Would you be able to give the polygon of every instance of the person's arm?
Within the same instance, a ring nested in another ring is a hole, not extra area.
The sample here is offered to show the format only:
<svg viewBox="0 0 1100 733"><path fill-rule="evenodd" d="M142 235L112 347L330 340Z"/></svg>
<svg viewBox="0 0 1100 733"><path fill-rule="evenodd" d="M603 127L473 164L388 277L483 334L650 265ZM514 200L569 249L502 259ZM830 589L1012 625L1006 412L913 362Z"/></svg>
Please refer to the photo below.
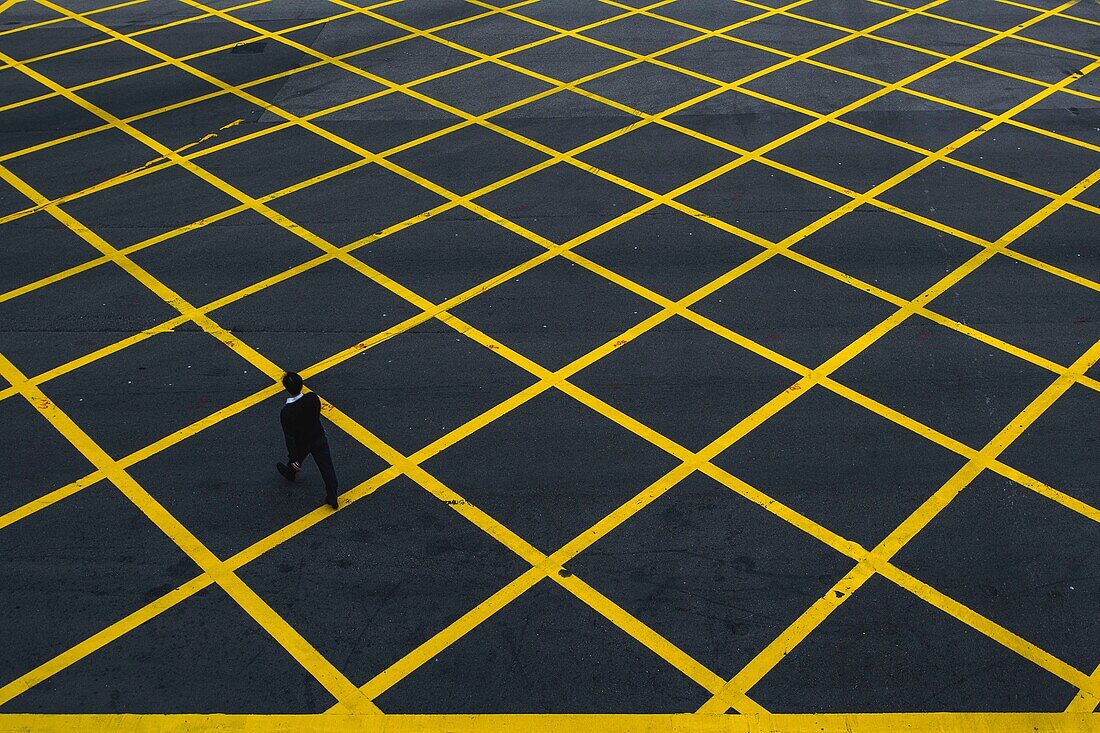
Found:
<svg viewBox="0 0 1100 733"><path fill-rule="evenodd" d="M281 413L280 418L288 453L288 459L292 466L296 469L300 468L300 462L304 456L300 442L296 435L295 428L289 416L289 411L284 409Z"/></svg>
<svg viewBox="0 0 1100 733"><path fill-rule="evenodd" d="M310 406L310 419L320 421L321 409L321 404L319 396L313 392L305 394L304 400L307 400Z"/></svg>

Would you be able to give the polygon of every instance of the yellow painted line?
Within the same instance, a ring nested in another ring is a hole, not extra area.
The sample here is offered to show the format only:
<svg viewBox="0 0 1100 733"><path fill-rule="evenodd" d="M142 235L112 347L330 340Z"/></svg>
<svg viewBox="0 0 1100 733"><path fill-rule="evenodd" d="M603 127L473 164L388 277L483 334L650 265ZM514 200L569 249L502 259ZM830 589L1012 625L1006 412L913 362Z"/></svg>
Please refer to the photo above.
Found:
<svg viewBox="0 0 1100 733"><path fill-rule="evenodd" d="M442 496L451 497L454 495L444 491L442 495ZM484 521L484 518L482 518L482 521Z"/></svg>
<svg viewBox="0 0 1100 733"><path fill-rule="evenodd" d="M1002 30L979 25L938 14L931 10L920 10L919 15L941 22L968 27L992 34L1006 33L1005 37L1029 45L1053 47L1063 52L1081 56L1093 60L1100 60L1100 56L1077 50L1041 43L1028 38L1015 35L1015 29ZM1000 69L979 64L971 60L963 59L962 65L980 68L995 74L1042 86L1047 82ZM876 41L940 58L947 57L943 53L917 45L885 37L871 36ZM843 32L849 32L853 29L843 25L802 15L783 13L805 22ZM868 0L872 2L899 10L910 10L908 8L879 0ZM768 7L750 0L737 0L743 4L759 8Z"/></svg>
<svg viewBox="0 0 1100 733"><path fill-rule="evenodd" d="M1070 683L1095 693L1100 687L1077 670L1007 631L928 586L903 575L889 564L890 559L937 516L961 491L1072 385L1072 375L1059 377L1006 426L975 456L892 532L865 558L730 681L721 693L713 697L699 711L714 713L726 712L734 695L745 694L792 649L859 588L877 571L907 590L1023 656L1039 666ZM1071 371L1083 371L1100 356L1100 341L1076 361Z"/></svg>
<svg viewBox="0 0 1100 733"><path fill-rule="evenodd" d="M23 25L17 26L13 28L0 31L0 37L10 35L37 28L59 23L66 19L60 17ZM87 11L83 14L88 15L92 15L143 3L149 0L125 0L127 1ZM5 9L25 0L5 0L2 7Z"/></svg>
<svg viewBox="0 0 1100 733"><path fill-rule="evenodd" d="M398 85L388 82L389 88L309 114L301 118L288 116L288 121L233 140L226 144L208 148L192 158L199 157L273 133L295 124L296 119L310 120L398 91L409 91L408 87L462 71L491 59L486 57ZM122 121L130 123L221 95L233 93L318 67L328 62L346 59L414 37L415 33L406 35L333 57L322 55L319 61L233 87L227 85L219 91L136 115ZM557 89L539 93L476 117L471 117L466 121L409 142L378 155L383 157L441 136L484 117L498 115L552 93ZM167 167L170 163L162 163L117 177L58 199L56 203L73 200ZM0 156L0 162L32 152L111 128L108 123L103 126L80 132ZM73 92L92 86L130 76L154 68L170 65L171 61L163 61L158 64L69 88ZM272 32L257 28L266 37L278 39L281 35L331 20L322 19ZM493 7L492 11L437 26L429 31L443 30L480 19L503 10ZM556 35L502 52L498 55L509 54L555 41ZM234 43L178 58L176 61L190 60L238 45ZM0 224L35 213L38 207L30 208L0 217ZM340 17L391 4L396 0L386 1L344 13ZM612 22L623 16L615 16L577 30L583 30ZM373 75L368 75L355 67L347 67L356 73L374 79ZM12 105L19 106L40 100L35 98ZM230 16L225 16L239 25L244 23ZM523 0L512 7L526 4L533 0ZM597 75L611 73L615 69L607 69ZM40 98L59 95L52 92ZM210 12L222 13L235 8ZM7 107L0 107L3 112Z"/></svg>
<svg viewBox="0 0 1100 733"><path fill-rule="evenodd" d="M1074 382L1073 373L1083 373L1097 358L1100 348L1098 343L1085 354L1007 426L979 453L876 548L871 554L878 560L887 561L940 511L994 458L1064 392ZM861 561L841 582L845 587L835 589L820 600L728 684L721 694L717 695L700 710L707 712L725 712L733 696L747 693L787 652L788 643L798 643L873 573L868 561ZM913 301L912 306L923 304L989 259L994 251L986 250L962 265ZM1001 238L1000 243L1007 244L1057 208L1058 202L1052 203ZM1017 106L1022 109L1049 94L1049 89ZM983 127L944 149L949 148L982 133ZM846 358L843 351L824 365ZM1047 669L1055 674L1064 673L1064 668ZM1019 110L1015 108L1005 114L1014 114ZM1067 77L1062 83L1069 83L1073 77Z"/></svg>
<svg viewBox="0 0 1100 733"><path fill-rule="evenodd" d="M1058 676L1080 688L1091 690L1094 695L1099 688L1087 675L1009 630L995 623L936 589L889 563L880 563L872 559L875 571L886 578L986 636L995 640L1041 668L1049 670L1058 670Z"/></svg>
<svg viewBox="0 0 1100 733"><path fill-rule="evenodd" d="M1099 152L1100 146L1012 119L1005 123L1072 145ZM986 118L995 118L995 114L975 107L906 87L905 91L910 94ZM892 83L854 71L829 64L811 56L805 62L824 69L881 86L886 86ZM795 57L790 52L720 32L717 37L748 47L764 51L788 58ZM820 116L819 112L811 111L786 101L777 99L738 85L737 91L792 109L814 116ZM663 16L651 15L666 22L696 31L705 30L688 22ZM907 145L901 141L896 141L852 124L850 129L896 144ZM942 59L948 57L944 54L913 46L912 49ZM895 21L917 13L916 9L904 8L904 15L890 20ZM683 73L701 78L706 76L690 70L679 69ZM1015 181L1011 185L1019 186L1026 185L1005 176L1006 181ZM881 41L896 45L901 43L881 37ZM770 7L753 3L744 3L760 9ZM823 22L797 16L801 20L822 24ZM860 32L867 34L873 31L873 27ZM850 125L839 120L837 124ZM792 13L788 13L791 18L796 16Z"/></svg>
<svg viewBox="0 0 1100 733"><path fill-rule="evenodd" d="M358 689L232 572L223 567L222 562L152 497L63 411L25 377L13 364L0 353L0 375L13 384L19 384L24 397L62 435L105 475L124 495L226 592L337 699L359 702L359 710L367 713L373 706L358 693ZM22 691L21 685L12 690L8 686L0 697L0 705Z"/></svg>
<svg viewBox="0 0 1100 733"><path fill-rule="evenodd" d="M86 488L93 486L105 477L103 473L97 469L90 474L55 490L12 510L0 516L0 530L26 518Z"/></svg>
<svg viewBox="0 0 1100 733"><path fill-rule="evenodd" d="M1041 46L1049 49L1093 59L1100 58L1099 56L1077 49L1026 37L1014 35L1010 37L1029 45ZM937 20L986 32L995 33L997 29L964 20L930 12L924 14ZM900 9L905 7L885 0L869 0L875 4L896 9ZM1088 24L1094 22L1087 19L1078 18L1058 13L1053 17L1072 18ZM1005 3L1038 12L1043 9L1016 3Z"/></svg>
<svg viewBox="0 0 1100 733"><path fill-rule="evenodd" d="M369 712L378 712L376 707L363 697L357 688L264 601L216 558L201 542L173 517L116 462L9 362L0 355L0 373L22 392L47 420L116 485L134 504L207 573L263 628L330 692L345 706ZM276 381L282 371L249 346L222 329L208 317L59 208L47 204L46 211L116 263L148 289ZM94 105L65 90L69 99L109 122L168 157L178 158L178 154L136 131ZM44 197L1 166L0 176L24 195L39 204L46 203ZM256 203L212 175L205 174L207 180L245 203ZM49 87L62 90L59 85L8 57L21 71Z"/></svg>
<svg viewBox="0 0 1100 733"><path fill-rule="evenodd" d="M921 309L920 313L942 324L983 341L988 344L1055 372L1060 373L1063 368L1059 365L1030 353L1016 346L1012 345L946 318L925 309ZM771 161L760 156L761 150L750 153L738 149L721 141L711 138L665 120L657 120L660 122L683 133L739 153L746 156L750 156L764 163L827 188L853 196L861 203L876 203L873 198L846 191L840 187L797 170ZM824 267L807 257L790 252L784 249L781 254L799 261L826 275L852 284L853 278L830 268ZM1022 184L1012 179L985 171L974 166L964 166L970 168L974 168L979 173L995 179L1004 179L1005 182L1029 189L1053 199L1060 199L1058 194ZM653 198L657 195L612 175L606 175L599 171L592 171L613 182L647 196ZM859 100L829 115L822 115L818 113L810 112L810 114L820 119L831 121L846 113L860 104L864 104L868 100ZM671 68L704 79L719 85L740 87L745 81L741 80L728 84L701 74L695 73L670 64L664 64ZM861 289L892 302L898 299L882 291L863 284L858 284ZM493 128L497 131L539 149L543 147L532 143L507 130ZM1100 285L1078 276L1071 279L1076 282L1100 291ZM932 72L937 67L932 67L894 85L890 88L912 81L912 79ZM641 59L640 55L601 42L600 45ZM606 103L613 104L613 100L608 100L596 95L578 89L578 92L597 100ZM1042 269L1059 277L1063 272L1034 261ZM684 105L679 105L661 114L662 117L686 105L694 104L697 100L690 100ZM687 185L694 187L707 180L713 179L717 175L712 175L708 178L699 179ZM678 21L676 24L701 32L706 30ZM1100 386L1095 380L1084 378L1090 388L1096 388ZM722 173L741 163L737 161L728 168L721 168L714 172L715 174ZM901 16L882 22L880 26L895 22L905 16ZM560 29L545 23L539 23L540 26L556 31ZM799 239L811 232L803 231L794 236ZM938 159L955 163L949 157L941 155ZM1073 197L1061 197L1062 202L1073 202ZM701 212L688 211L684 209L686 213L699 217ZM763 149L764 153L778 145L774 143ZM645 10L643 14L657 18L663 16L658 16ZM1077 190L1084 190L1089 185L1078 184ZM756 73L762 75L771 71L774 67ZM675 192L662 197L667 200L674 197ZM879 26L873 26L862 32L869 33ZM930 151L922 151L925 156L936 155ZM776 143L781 144L787 142L787 138L782 138ZM635 110L627 109L625 110L635 114L642 114ZM738 230L735 232L745 238L745 233ZM674 49L666 49L659 52L663 54ZM802 131L795 131L791 136L797 136ZM711 31L708 33L723 33L726 31ZM985 246L992 246L992 243L984 242ZM810 52L812 54L818 53L821 49ZM837 42L842 42L847 39L841 39ZM547 81L555 81L550 79L543 79ZM933 228L943 228L938 225ZM776 11L785 13L787 11Z"/></svg>
<svg viewBox="0 0 1100 733"><path fill-rule="evenodd" d="M994 120L996 115L986 111L903 86L898 87L896 82L886 82L870 76L820 61L815 52L802 60L811 65L893 90L899 88L927 99ZM1049 191L973 164L945 157L944 162L1002 183L1050 198L1056 197L1059 193ZM822 113L759 92L744 86L746 80L737 80L730 87L744 94L817 118L823 117ZM833 116L831 121L855 132L925 155L931 152L907 142L870 130ZM1001 121L1062 142L1100 152L1100 147L1089 143L1010 119ZM789 58L798 58L794 54L762 44L732 36L725 32L716 32L718 37L749 47ZM877 40L886 40L873 35L874 31L910 16L921 14L919 9L906 9L905 13L858 32ZM712 83L724 83L702 73L659 61L660 65ZM700 33L706 29L681 20L668 18L647 12L645 15ZM667 126L724 148L733 149L729 144L666 122ZM763 158L765 164L805 178L807 175ZM857 32L845 27L814 20L814 23L847 32ZM1097 209L1092 213L1100 213L1100 208L1072 200L1071 204L1087 210ZM814 180L819 184L837 191L840 187L835 184ZM750 77L757 78L771 72L775 68L768 68ZM950 58L947 54L926 52L942 60ZM915 75L910 82L927 75L928 70ZM784 10L781 14L790 17L804 18ZM761 10L769 6L747 3ZM871 201L875 206L886 207L881 202ZM967 59L960 57L959 62L967 63ZM1039 86L1050 86L1045 81ZM918 50L926 51L917 47L912 47Z"/></svg>
<svg viewBox="0 0 1100 733"><path fill-rule="evenodd" d="M506 53L510 53L512 52L508 52ZM661 52L664 53L666 52ZM768 161L763 161L766 162Z"/></svg>
<svg viewBox="0 0 1100 733"><path fill-rule="evenodd" d="M555 733L571 732L584 733L1095 733L1100 727L1097 715L1056 713L888 713L878 714L731 715L586 715L582 714L512 715L389 715L366 719L350 715L299 716L287 715L257 716L221 715L86 715L56 716L11 715L0 718L0 726L11 726L7 730L29 733L63 731L75 733L190 733L197 730L215 733L300 733L305 730L321 733Z"/></svg>
<svg viewBox="0 0 1100 733"><path fill-rule="evenodd" d="M1033 361L1036 359L1038 358L1033 358ZM662 51L662 53L663 53L663 52Z"/></svg>
<svg viewBox="0 0 1100 733"><path fill-rule="evenodd" d="M540 169L545 166L551 164L551 160L547 162L521 172L512 177L503 180L496 183L491 186L488 186L476 192L469 194L464 198L468 199L486 192L486 191L501 187L511 182L520 178L525 175ZM307 186L312 182L315 182L319 180L325 179L330 176L334 175L337 171L334 171L317 177L308 181L296 185L284 190L285 191L275 194L271 194L272 198L278 195L289 192L292 190L303 188ZM433 138L443 134L449 130L442 130L438 132L412 142L404 145L397 148L393 149L395 151L409 147L424 141L426 139ZM526 100L522 100L488 114L496 114L505 111L510 108L525 103ZM23 292L27 292L32 289L35 284L30 285L26 286L22 289L20 289L19 294L22 294ZM50 277L52 278L47 278L39 283L48 282L55 282L60 278ZM517 231L522 235L531 239L532 235L523 231ZM553 151L547 151L554 153L556 160L562 157L562 155ZM146 245L148 243L139 243L138 245L134 245L134 249L141 247ZM546 94L546 92L544 92L527 99L532 99ZM201 154L206 154L218 148L216 147L205 151ZM587 147L597 144L603 140L591 142ZM603 72L599 72L602 74L610 73L612 70L606 70ZM236 207L233 212L241 210L244 207ZM230 144L235 144L243 140L243 139L231 142ZM189 226L187 227L181 228L181 230L186 230L193 227ZM498 218L493 215L489 214L490 218ZM471 118L471 121L477 121L477 118ZM604 21L605 22L610 22L615 18ZM170 235L160 235L165 238ZM0 393L0 398L6 395ZM511 53L514 49L512 50L504 53ZM57 370L55 370L54 376L56 376ZM547 244L544 242L540 242L540 244ZM266 200L266 196L265 199L259 199L262 201ZM600 25L598 23L592 25ZM100 187L92 187L97 189ZM352 52L353 54L359 52ZM82 269L77 271L84 271ZM352 166L348 166L349 169ZM549 39L543 39L546 40L551 40ZM528 44L531 45L536 45L534 44ZM453 194L450 195L453 197ZM400 170L397 172L401 172Z"/></svg>
<svg viewBox="0 0 1100 733"><path fill-rule="evenodd" d="M148 621L212 584L215 580L205 572L180 586L28 672L0 689L0 699L5 700L13 698L116 640L143 623ZM332 513L326 508L318 508L222 563L226 569L234 572L269 549L298 534ZM397 475L397 471L391 467L341 495L341 500L350 503L368 495ZM0 730L3 730L3 715L0 715Z"/></svg>
<svg viewBox="0 0 1100 733"><path fill-rule="evenodd" d="M5 0L2 2L0 2L0 13L5 11L12 7L18 2L22 0Z"/></svg>
<svg viewBox="0 0 1100 733"><path fill-rule="evenodd" d="M1054 16L1062 19L1087 25L1100 26L1100 21L1089 19L1081 16L1071 15L1063 12L1059 12ZM1018 7L1038 12L1042 9L1016 0L995 0L1003 4ZM1095 3L1098 0L1079 0L1079 2L1091 2Z"/></svg>
<svg viewBox="0 0 1100 733"><path fill-rule="evenodd" d="M0 700L9 701L39 683L86 657L90 654L122 636L212 584L213 580L209 575L203 574L185 583L101 631L0 688ZM4 730L6 716L0 714L0 730Z"/></svg>
<svg viewBox="0 0 1100 733"><path fill-rule="evenodd" d="M22 59L21 62L25 64L31 64L59 57L111 43L113 39L105 38L40 55ZM179 19L163 24L147 27L142 27L135 31L124 34L129 37L133 37L188 24L192 22L213 17L208 14L201 13L195 16ZM272 0L251 0L253 1L229 9L234 10L249 6L263 4ZM0 68L12 68L5 65ZM137 0L142 3L148 0ZM141 67L142 71L147 67Z"/></svg>
<svg viewBox="0 0 1100 733"><path fill-rule="evenodd" d="M846 599L874 574L866 563L859 563L832 586L820 599L816 601L733 677L722 691L713 697L699 709L699 713L724 714L729 709L732 698L740 694L745 694L792 651Z"/></svg>
<svg viewBox="0 0 1100 733"><path fill-rule="evenodd" d="M945 318L937 314L922 309L921 314L930 317L942 324L978 338L991 345L1023 358L1031 362L1057 372L1061 371L1062 367L1050 361L1029 353L1020 348L989 336ZM807 175L795 169L791 169L774 163L772 167L778 167L792 174L803 178L810 179L817 184L832 188L835 190L839 188L833 184ZM636 191L651 198L656 195L651 192L647 191L615 176L607 175L602 176L618 184ZM736 150L733 146L726 145L721 141L714 140L677 125L668 124L668 126L695 137L699 138L726 148ZM538 145L524 139L520 136L516 135L505 129L498 129L494 127L496 131L518 140L538 149L543 149L543 146ZM813 263L811 266L820 271L833 277L837 277L837 271ZM642 58L641 56L608 44L601 43L600 45L635 56L637 58ZM873 289L868 286L863 288L867 291L882 297L885 295L884 291ZM799 257L804 264L808 264L812 262L809 258L785 252L786 255L792 257ZM721 81L699 74L692 74L698 77L706 79L717 84L722 85ZM828 117L833 120L838 116L850 110L846 107ZM542 27L559 32L561 29L545 23L537 23ZM587 96L607 103L612 101L587 92ZM1037 192L1044 194L1052 199L1058 197L1054 193L1036 189ZM1100 383L1097 383L1095 380L1087 379L1088 385L1092 388L1100 387ZM895 22L901 18L892 18L879 25L884 25L891 22ZM852 280L847 275L837 278L847 281ZM934 68L922 72L914 77L924 74L930 73ZM663 54L678 47L673 47L673 49L666 49L659 52ZM875 26L864 31L864 33L869 33L875 29ZM661 17L652 14L648 10L643 13L655 17ZM704 32L705 29L692 27L695 31ZM466 49L456 44L452 44L454 48ZM1088 283L1094 285L1096 289L1100 289L1100 284ZM556 81L548 78L544 78L545 81L551 82ZM678 107L661 114L663 116L669 112L679 108ZM639 114L637 110L627 110L635 114ZM996 174L988 173L989 177L997 177ZM761 162L770 163L767 159L760 159ZM697 181L690 185L698 185L702 181ZM669 194L665 197L671 199L674 194ZM508 13L518 18L523 17L515 14ZM693 104L696 100L691 100L686 104ZM679 69L679 67L668 65L670 68ZM806 236L803 232L795 236ZM601 175L603 172L596 171L591 171ZM744 81L739 81L734 83L740 85ZM725 169L720 169L716 172L725 172ZM769 72L766 69L765 72L756 72L759 74ZM926 154L931 155L930 151L924 151ZM852 105L857 105L864 102L857 102ZM720 31L712 31L708 33L717 33ZM585 93L584 90L577 90L581 93ZM821 115L815 115L821 118L826 116ZM547 149L542 152L553 152ZM1009 181L1014 182L1006 177L1002 177ZM943 157L944 160L950 160L949 158ZM681 25L689 25L684 23L678 23ZM515 70L523 71L517 67ZM849 195L857 195L850 192ZM862 202L869 199L861 199ZM980 168L978 171L984 173ZM811 53L816 53L819 51L815 51ZM744 151L738 151L744 154ZM887 297L888 300L892 298Z"/></svg>
<svg viewBox="0 0 1100 733"><path fill-rule="evenodd" d="M531 564L538 575L548 576L647 648L705 688L715 693L721 687L723 680L636 618L575 576L563 578L559 572L561 567L548 562L545 555L488 514L471 504L422 468L419 464L389 446L344 413L326 402L325 414L338 426L385 459L434 496L474 525ZM479 606L474 613L467 614L397 664L397 670L383 677L392 685L417 666L413 662L427 658L425 653L446 642L451 643L468 630L532 586L537 578L527 574ZM364 689L360 694L371 697Z"/></svg>
<svg viewBox="0 0 1100 733"><path fill-rule="evenodd" d="M363 698L357 687L337 695L335 688L347 681L333 675L335 670L285 623L235 576L230 571L226 577L217 579L238 601L245 610L269 630L274 626L273 636L336 695L342 706L353 705ZM524 557L536 563L544 557L498 522L463 501L417 466L405 465L409 474L427 489L452 506L469 520ZM131 262L113 252L120 264L163 298L194 319L247 359L271 375L279 371L243 343L227 334L217 332L217 327L185 302ZM329 417L377 452L392 461L404 459L329 405ZM74 94L66 93L71 99L169 157L179 157L174 152L160 146ZM251 205L267 216L271 214L239 191L201 169L195 169L196 173L240 200ZM79 225L56 207L48 207L51 213L70 226ZM111 252L110 246L85 232L85 237L107 254ZM221 566L210 565L209 558L197 558L208 562L199 564L208 572L225 571ZM20 375L22 390L38 389ZM307 238L322 247L333 248L315 236ZM30 194L36 193L24 185L19 188ZM14 184L22 183L8 174ZM49 80L41 76L40 81L49 84ZM21 67L27 73L34 76L34 72ZM171 528L179 534L183 528ZM275 220L286 227L288 222ZM150 513L148 507L142 506L143 511Z"/></svg>
<svg viewBox="0 0 1100 733"><path fill-rule="evenodd" d="M482 602L465 614L461 618L430 638L397 662L373 678L362 688L365 695L374 699L439 654L478 625L524 593L546 576L538 567L533 567Z"/></svg>
<svg viewBox="0 0 1100 733"><path fill-rule="evenodd" d="M422 460L422 458L419 459Z"/></svg>
<svg viewBox="0 0 1100 733"><path fill-rule="evenodd" d="M321 55L322 61L302 66L241 85L238 89L246 89L279 78L283 78L322 65L325 59L342 60L362 54L375 49L394 44L423 32L418 30L413 33L346 53L336 57ZM391 88L348 103L344 103L306 116L304 119L312 119L375 97L399 90L409 91L405 88L436 78L453 74L480 63L486 59L482 59L439 72L408 82L404 85L394 85L389 82ZM154 115L198 101L223 94L228 92L224 90L186 101L177 103L127 119L128 122ZM0 161L32 151L62 141L67 141L109 127L105 126L91 131L77 133L0 157ZM486 6L492 8L489 12L454 21L429 29L432 32L453 27L480 19L504 9L493 6ZM170 62L161 62L150 67L120 74L106 79L70 88L73 91L79 91L88 86L133 75L152 68L164 66ZM560 36L556 35L501 52L498 56L511 54L551 42ZM547 92L542 92L486 114L486 116L496 115L523 104L545 96ZM269 33L273 39L290 32L325 22L330 19L323 19ZM238 44L235 43L182 57L176 60L182 61L206 55ZM390 4L395 0L387 0L384 2L362 8L353 5L354 10L340 16L357 12L362 12ZM616 16L577 29L578 31L596 27L610 23L624 16ZM269 134L286 126L285 124L255 135ZM600 76L614 71L616 67L591 76ZM18 215L0 218L0 224ZM18 106L29 103L38 99L14 103ZM234 145L243 142L252 137L235 140ZM517 7L531 1L525 0L510 7ZM354 71L366 77L365 73L355 67ZM218 12L224 12L236 8L227 8ZM0 112L8 108L0 107ZM262 3L268 0L257 0ZM797 0L802 3L807 0Z"/></svg>
<svg viewBox="0 0 1100 733"><path fill-rule="evenodd" d="M1100 704L1100 694L1094 691L1082 689L1074 698L1066 709L1066 713L1093 713ZM1100 689L1100 666L1098 666L1091 675L1094 685L1092 690Z"/></svg>

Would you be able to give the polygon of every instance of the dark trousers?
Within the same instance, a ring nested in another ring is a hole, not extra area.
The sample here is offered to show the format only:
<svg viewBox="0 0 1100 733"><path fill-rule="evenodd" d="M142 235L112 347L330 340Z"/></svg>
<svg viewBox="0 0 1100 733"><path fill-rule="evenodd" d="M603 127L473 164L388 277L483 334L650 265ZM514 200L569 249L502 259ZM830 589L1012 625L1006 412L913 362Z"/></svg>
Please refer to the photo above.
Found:
<svg viewBox="0 0 1100 733"><path fill-rule="evenodd" d="M338 483L326 435L322 432L313 441L309 447L308 453L313 457L325 484L327 499L330 503L336 503L338 492Z"/></svg>

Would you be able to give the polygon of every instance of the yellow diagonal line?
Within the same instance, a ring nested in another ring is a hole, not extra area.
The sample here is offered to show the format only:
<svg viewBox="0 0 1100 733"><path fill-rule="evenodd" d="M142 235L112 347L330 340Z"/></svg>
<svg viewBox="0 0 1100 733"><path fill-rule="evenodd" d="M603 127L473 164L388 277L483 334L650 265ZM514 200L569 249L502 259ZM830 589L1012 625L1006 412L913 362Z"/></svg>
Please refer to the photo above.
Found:
<svg viewBox="0 0 1100 733"><path fill-rule="evenodd" d="M1095 59L1100 57L1082 50L1021 36L1014 35L1010 37L1028 45L1035 45L1066 53ZM997 29L975 23L935 13L927 12L922 14L940 21L996 34ZM904 7L885 0L868 0L874 4L897 9L904 9ZM1052 17L1072 18L1086 24L1092 24L1096 22L1072 16L1067 16L1062 13L1057 13ZM1017 3L1006 3L1038 12L1043 9Z"/></svg>
<svg viewBox="0 0 1100 733"><path fill-rule="evenodd" d="M48 20L40 21L0 31L0 37L19 33L25 31L59 23L63 21L63 18L53 18ZM85 15L93 15L144 3L149 0L126 0L126 1L111 5L96 8L82 13ZM10 7L21 0L5 0L5 7Z"/></svg>
<svg viewBox="0 0 1100 733"><path fill-rule="evenodd" d="M1078 139L1063 135L1016 120L1007 120L1008 124L1072 145L1095 151L1100 151L1100 147ZM925 92L906 87L906 93L990 119L996 116L994 113ZM892 84L865 74L829 64L811 56L805 60L808 64L840 74L872 83L881 86ZM788 58L795 57L789 52L722 32L715 35L736 44L764 51ZM737 85L738 91L792 109L816 116L820 114L782 100L777 99ZM682 20L646 12L643 15L698 32L706 29ZM917 13L919 9L905 8L903 14L887 21L896 22ZM943 59L948 57L944 54L914 47L927 54ZM701 73L686 69L678 69L683 73L700 78L705 78ZM1017 187L1022 187L1027 185L1003 175L1004 180ZM850 129L873 136L877 134L851 124ZM860 32L867 34L884 26L881 22ZM896 45L900 43L883 38L875 38L880 41ZM736 0L759 9L768 7ZM799 20L809 21L810 19L797 16ZM896 144L901 141L895 141L882 137ZM822 21L810 21L820 24ZM957 166L961 162L953 161ZM965 65L967 59L962 59ZM849 125L843 122L837 124Z"/></svg>
<svg viewBox="0 0 1100 733"><path fill-rule="evenodd" d="M377 711L342 674L236 576L222 567L220 561L149 495L113 460L59 410L51 405L39 389L11 364L0 361L6 371L5 378L31 400L67 439L115 484L128 498L222 586L234 600L328 690L345 705ZM282 371L253 349L227 332L183 299L58 207L50 205L40 194L1 166L0 177L36 203L43 204L51 215L113 261L156 295L276 381ZM178 154L126 125L96 106L65 90L68 98L167 156L178 160ZM26 74L52 88L63 89L47 78L7 57L8 61ZM207 173L205 178L245 203L261 206Z"/></svg>
<svg viewBox="0 0 1100 733"><path fill-rule="evenodd" d="M986 341L999 348L1008 346L1002 342L998 342L997 340L986 337L985 338ZM1046 366L1049 364L1042 360L1037 358L1032 355L1027 355L1027 358L1035 363L1038 363ZM1028 352L1020 352L1017 350L1012 353L1021 353L1025 354ZM962 327L957 324L956 325L957 329L958 328ZM795 255L789 254L786 256L793 256ZM1086 380L1086 382L1090 382L1093 380ZM1008 350L1012 351L1011 346ZM976 335L977 333L976 331L975 334L970 335ZM826 268L820 268L823 270Z"/></svg>
<svg viewBox="0 0 1100 733"><path fill-rule="evenodd" d="M111 38L106 38L27 58L21 59L22 63L31 64L46 60L58 58L73 53L101 46L112 42ZM211 14L201 13L199 15L188 17L157 25L140 28L134 32L123 34L129 37L134 37L188 24L192 22L211 18ZM271 0L253 0L249 2L226 9L235 10L271 2ZM11 68L6 64L2 64L0 69ZM146 2L149 0L137 0L137 2ZM124 7L133 3L125 3ZM90 15L93 13L86 13L83 15ZM140 69L145 70L147 66Z"/></svg>
<svg viewBox="0 0 1100 733"><path fill-rule="evenodd" d="M1091 676L1092 685L1091 690L1081 689L1068 706L1065 712L1070 713L1091 713L1095 711L1100 703L1100 665L1094 671Z"/></svg>
<svg viewBox="0 0 1100 733"><path fill-rule="evenodd" d="M958 614L959 608L943 602L943 596L924 585L911 583L894 569L887 570L890 559L937 516L964 488L1059 398L1074 383L1070 375L1059 377L1025 408L952 477L889 535L863 560L733 678L724 689L701 708L700 712L724 712L729 706L728 697L747 692L877 571L894 581L904 580L902 587L984 633L989 633L992 622L975 623L974 614ZM1026 647L1013 643L1009 648L1071 683L1095 693L1100 688L1083 673L1030 645ZM1096 342L1070 369L1075 372L1087 370L1100 356L1100 342ZM1006 639L1002 636L994 639L1004 644Z"/></svg>
<svg viewBox="0 0 1100 733"><path fill-rule="evenodd" d="M14 698L41 682L84 658L153 618L214 583L210 575L203 573L127 616L44 663L35 669L0 688L0 704Z"/></svg>
<svg viewBox="0 0 1100 733"><path fill-rule="evenodd" d="M359 709L365 712L374 706L362 697L357 688L311 646L272 609L231 571L227 570L215 555L151 496L96 443L38 388L27 381L25 376L0 353L0 375L13 384L18 384L23 395L38 412L112 482L123 494L227 593L336 698L350 702L361 701ZM4 696L21 691L4 689Z"/></svg>
<svg viewBox="0 0 1100 733"><path fill-rule="evenodd" d="M1073 15L1069 15L1063 12L1060 12L1054 15L1059 18L1081 24L1096 26L1100 26L1100 21L1094 20L1080 16ZM1037 12L1043 10L1035 6L1014 0L995 0L1002 4L1019 7ZM1079 0L1078 4L1083 1L1096 3L1096 0Z"/></svg>

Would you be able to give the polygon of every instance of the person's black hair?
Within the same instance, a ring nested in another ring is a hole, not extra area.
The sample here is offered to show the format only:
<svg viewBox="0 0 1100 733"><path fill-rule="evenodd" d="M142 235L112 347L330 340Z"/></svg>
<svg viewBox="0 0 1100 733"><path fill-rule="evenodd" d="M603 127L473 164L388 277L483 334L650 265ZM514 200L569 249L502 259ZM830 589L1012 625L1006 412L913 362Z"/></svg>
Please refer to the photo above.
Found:
<svg viewBox="0 0 1100 733"><path fill-rule="evenodd" d="M282 379L282 384L284 387L291 395L296 396L301 393L303 385L303 380L301 376L294 372L287 372Z"/></svg>

